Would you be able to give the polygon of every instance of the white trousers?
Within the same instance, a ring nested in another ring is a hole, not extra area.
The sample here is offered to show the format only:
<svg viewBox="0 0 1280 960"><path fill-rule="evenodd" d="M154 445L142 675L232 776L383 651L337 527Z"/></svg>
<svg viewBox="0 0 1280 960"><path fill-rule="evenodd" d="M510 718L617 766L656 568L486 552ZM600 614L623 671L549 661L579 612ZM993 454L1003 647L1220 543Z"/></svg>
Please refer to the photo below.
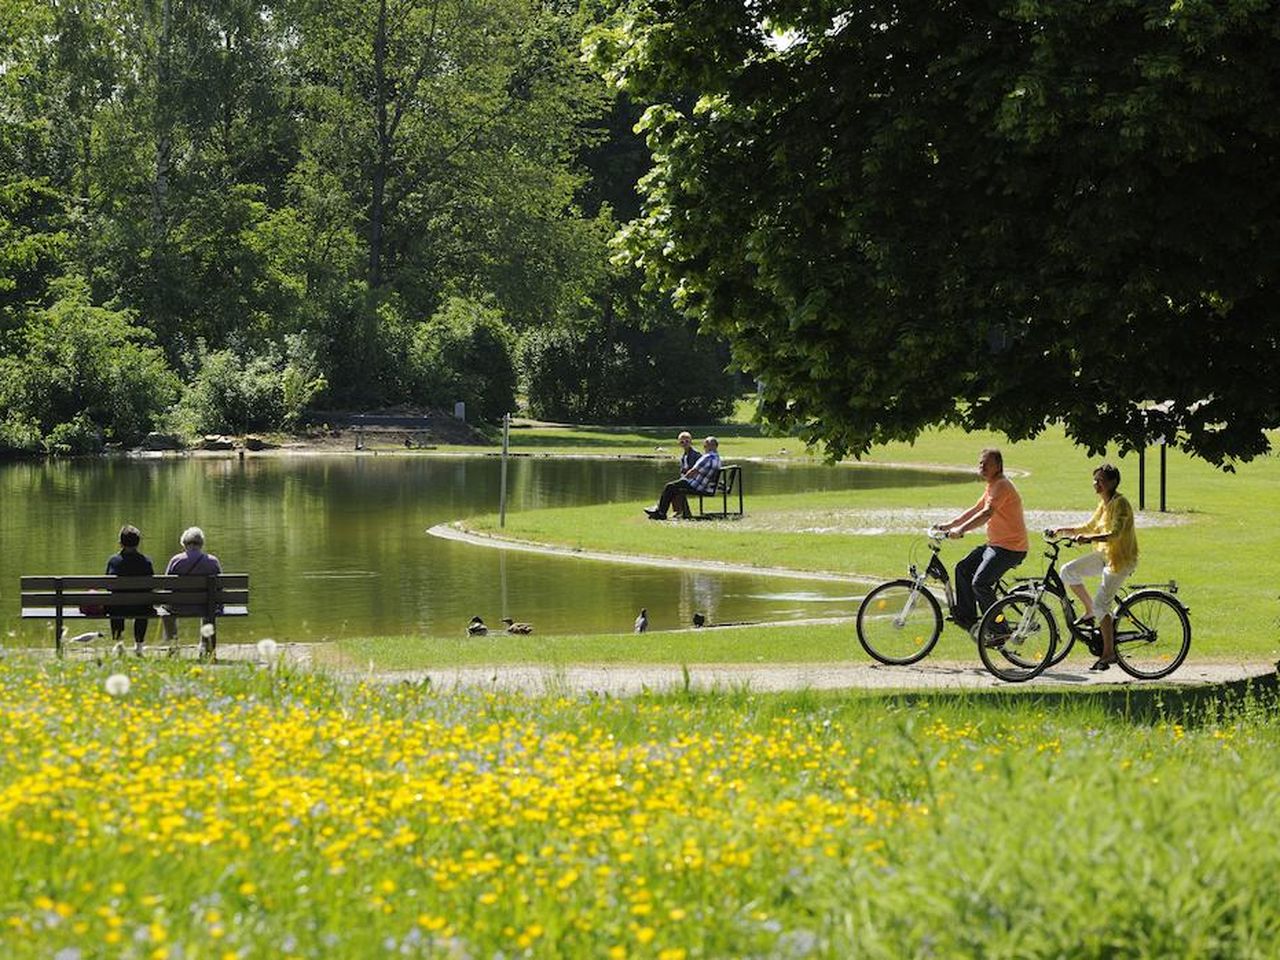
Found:
<svg viewBox="0 0 1280 960"><path fill-rule="evenodd" d="M1100 618L1112 613L1112 608L1116 594L1124 582L1136 568L1136 564L1120 571L1115 571L1106 565L1105 553L1096 551L1071 561L1061 568L1060 574L1063 581L1067 586L1083 583L1086 577L1101 576L1101 581L1093 599L1095 615Z"/></svg>

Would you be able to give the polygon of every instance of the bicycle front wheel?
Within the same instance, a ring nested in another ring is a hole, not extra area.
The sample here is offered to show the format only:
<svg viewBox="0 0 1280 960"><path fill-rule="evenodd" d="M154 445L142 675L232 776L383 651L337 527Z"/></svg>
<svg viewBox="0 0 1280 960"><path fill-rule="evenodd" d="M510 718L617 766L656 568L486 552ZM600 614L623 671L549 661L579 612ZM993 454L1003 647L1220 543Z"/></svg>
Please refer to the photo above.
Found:
<svg viewBox="0 0 1280 960"><path fill-rule="evenodd" d="M859 608L856 620L856 631L860 644L873 659L888 665L908 665L919 661L929 654L938 640L943 622L940 606L929 590L911 580L904 579L882 583L866 595Z"/></svg>
<svg viewBox="0 0 1280 960"><path fill-rule="evenodd" d="M1037 676L1052 662L1057 642L1058 629L1051 611L1046 604L1027 595L1011 594L989 607L979 625L977 638L980 658L987 669L998 678L1010 682L1024 682Z"/></svg>
<svg viewBox="0 0 1280 960"><path fill-rule="evenodd" d="M1140 591L1126 597L1120 604L1115 617L1115 650L1119 666L1127 673L1138 679L1157 679L1167 676L1180 666L1188 654L1191 637L1191 628L1186 611L1174 598L1160 591Z"/></svg>

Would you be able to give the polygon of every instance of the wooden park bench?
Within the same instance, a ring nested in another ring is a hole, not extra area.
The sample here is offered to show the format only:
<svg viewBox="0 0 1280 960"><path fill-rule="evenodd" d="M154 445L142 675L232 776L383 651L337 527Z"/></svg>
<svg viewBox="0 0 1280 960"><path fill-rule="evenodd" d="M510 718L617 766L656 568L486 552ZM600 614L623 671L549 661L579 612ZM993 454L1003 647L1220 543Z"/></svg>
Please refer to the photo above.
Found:
<svg viewBox="0 0 1280 960"><path fill-rule="evenodd" d="M201 637L201 654L212 657L216 648L216 620L221 617L248 616L248 574L219 574L215 575L97 576L21 576L21 619L54 619L57 656L63 656L64 622L78 620L107 620L114 616L127 619L164 617L173 609L179 618L199 618L215 627L212 637ZM149 612L140 614L132 611L149 607ZM131 611L127 613L114 612L122 609Z"/></svg>
<svg viewBox="0 0 1280 960"><path fill-rule="evenodd" d="M697 494L699 506L697 519L726 519L732 517L742 517L744 513L744 501L741 466L724 464L716 475L714 487L710 492ZM715 497L721 498L720 511L707 511L705 501L710 498L713 507ZM736 493L737 499L737 511L730 511L730 497Z"/></svg>

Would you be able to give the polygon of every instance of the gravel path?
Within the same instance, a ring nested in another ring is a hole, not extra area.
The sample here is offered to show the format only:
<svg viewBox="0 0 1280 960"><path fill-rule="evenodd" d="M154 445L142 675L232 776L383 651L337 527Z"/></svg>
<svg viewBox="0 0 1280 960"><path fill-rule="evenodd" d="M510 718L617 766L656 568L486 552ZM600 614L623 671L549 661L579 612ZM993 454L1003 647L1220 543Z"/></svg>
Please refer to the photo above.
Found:
<svg viewBox="0 0 1280 960"><path fill-rule="evenodd" d="M1007 684L994 678L976 661L927 660L914 666L894 667L864 662L801 663L730 663L689 665L687 683L691 689L769 692L813 690L945 690L1002 688L1076 689L1101 686L1148 685L1147 681L1136 681L1116 667L1100 675L1087 671L1087 658L1076 657L1025 685ZM651 664L500 665L390 671L315 666L315 644L281 643L274 655L300 669L326 669L351 679L372 679L382 682L428 682L443 689L464 688L512 691L537 695L546 694L631 696L645 691L681 690L686 684L685 668L679 665ZM1263 660L1188 662L1162 683L1180 686L1208 686L1276 675L1278 664ZM256 644L220 644L218 650L219 662L265 662ZM107 647L69 649L69 657L111 659ZM196 659L196 647L189 645L180 650L180 659ZM52 649L23 651L40 659L52 659ZM149 648L147 658L165 658L164 651Z"/></svg>
<svg viewBox="0 0 1280 960"><path fill-rule="evenodd" d="M1101 674L1089 673L1085 659L1052 669L1028 684L1011 685L995 679L977 662L927 661L907 668L863 663L694 664L688 667L688 686L700 690L749 690L763 692L845 689L967 689L1028 687L1065 689L1110 685L1141 684L1115 667ZM681 689L686 684L683 668L672 664L605 665L460 667L377 673L384 680L431 683L444 688L463 687L542 693L631 695L646 691ZM1277 674L1277 665L1266 661L1186 663L1163 683L1189 686L1218 684Z"/></svg>

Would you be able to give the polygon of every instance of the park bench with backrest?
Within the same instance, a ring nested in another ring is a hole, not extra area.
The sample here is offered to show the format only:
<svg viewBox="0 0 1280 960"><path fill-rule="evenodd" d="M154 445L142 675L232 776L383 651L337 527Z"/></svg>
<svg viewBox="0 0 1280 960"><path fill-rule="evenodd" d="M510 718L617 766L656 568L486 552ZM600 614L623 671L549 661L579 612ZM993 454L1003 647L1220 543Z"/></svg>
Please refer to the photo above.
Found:
<svg viewBox="0 0 1280 960"><path fill-rule="evenodd" d="M215 626L213 635L201 641L202 653L212 656L216 647L216 622L218 618L248 616L248 574L216 574L212 575L92 576L21 576L21 619L55 619L55 639L57 654L62 656L64 625L67 621L147 618L159 618L173 611L180 618L197 618Z"/></svg>
<svg viewBox="0 0 1280 960"><path fill-rule="evenodd" d="M709 492L695 494L698 498L699 505L697 519L724 519L744 516L744 501L741 466L737 465L724 464L716 474L713 488ZM720 510L707 510L705 501L709 499L714 508L716 497L720 498ZM730 498L736 494L737 506L736 512L730 509Z"/></svg>

